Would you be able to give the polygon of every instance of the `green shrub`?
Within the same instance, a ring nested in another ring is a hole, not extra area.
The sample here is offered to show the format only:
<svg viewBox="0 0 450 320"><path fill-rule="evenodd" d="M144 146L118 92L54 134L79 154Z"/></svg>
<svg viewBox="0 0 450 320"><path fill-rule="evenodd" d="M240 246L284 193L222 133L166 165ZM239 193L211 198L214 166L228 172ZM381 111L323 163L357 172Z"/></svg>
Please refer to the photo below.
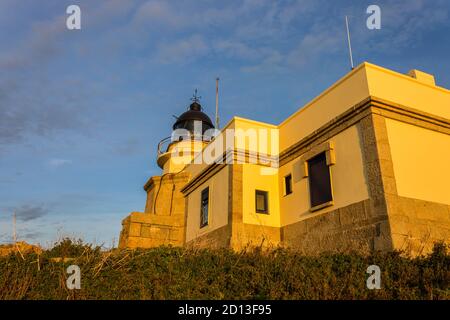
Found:
<svg viewBox="0 0 450 320"><path fill-rule="evenodd" d="M64 238L60 241L53 244L55 245L50 249L44 252L44 257L59 257L63 258L72 257L79 257L84 253L94 251L98 252L102 248L98 247L93 248L92 245L84 244L81 239L75 240L68 238Z"/></svg>
<svg viewBox="0 0 450 320"><path fill-rule="evenodd" d="M6 256L0 258L0 299L450 299L450 256L446 246L442 244L436 245L433 252L428 256L411 259L404 257L398 252L376 253L366 256L355 253L340 254L332 253L315 256L305 256L287 249L276 249L268 251L257 250L242 252L235 252L225 249L192 250L183 248L163 247L150 249L102 251L98 248L65 239L40 256L35 254ZM67 290L65 283L67 278L66 269L71 263L81 267L81 290ZM381 268L381 290L370 290L366 288L367 266L375 264ZM54 257L70 257L75 259L56 262Z"/></svg>

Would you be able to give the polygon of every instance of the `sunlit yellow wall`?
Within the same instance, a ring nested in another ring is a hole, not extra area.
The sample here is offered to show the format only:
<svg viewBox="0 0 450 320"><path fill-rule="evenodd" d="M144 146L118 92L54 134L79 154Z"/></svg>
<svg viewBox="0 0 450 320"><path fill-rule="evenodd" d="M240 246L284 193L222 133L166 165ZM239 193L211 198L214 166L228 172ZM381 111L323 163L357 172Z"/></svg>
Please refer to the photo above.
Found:
<svg viewBox="0 0 450 320"><path fill-rule="evenodd" d="M326 123L368 97L372 96L443 117L450 120L450 90L415 79L411 76L399 73L365 62L337 82L309 103L300 109L280 124L280 150L283 150L310 134Z"/></svg>
<svg viewBox="0 0 450 320"><path fill-rule="evenodd" d="M361 64L360 66L334 84L320 95L284 121L279 125L280 133L280 152L313 132L326 123L352 107L369 96L366 74L365 64Z"/></svg>
<svg viewBox="0 0 450 320"><path fill-rule="evenodd" d="M234 119L232 119L226 126L222 128L221 132L218 137L208 144L207 143L206 148L210 149L210 156L215 155L219 156L221 149L225 153L227 137L225 133L225 129L234 129L235 125ZM203 153L199 153L186 168L186 172L189 172L192 178L196 177L198 175L210 165L210 164L203 161L204 155Z"/></svg>
<svg viewBox="0 0 450 320"><path fill-rule="evenodd" d="M366 63L366 69L368 80L370 95L402 105L442 117L450 119L450 91L444 88L424 83L409 76L386 69L372 64Z"/></svg>
<svg viewBox="0 0 450 320"><path fill-rule="evenodd" d="M198 141L184 140L170 145L169 149L168 151L170 155L163 168L163 174L170 173L175 173L181 170L192 161L194 153L192 152L200 152L207 143L206 142Z"/></svg>
<svg viewBox="0 0 450 320"><path fill-rule="evenodd" d="M224 167L223 169L197 188L187 196L187 208L188 212L186 230L186 241L188 241L224 226L228 223L228 167ZM209 187L209 225L200 229L200 210L201 192L207 187Z"/></svg>
<svg viewBox="0 0 450 320"><path fill-rule="evenodd" d="M334 205L315 212L309 212L310 204L308 178L304 178L297 182L293 172L293 167L299 159L293 160L280 168L279 173L280 206L281 218L281 223L283 226L320 214L364 200L368 198L368 190L364 170L360 139L357 127L352 126L330 139L334 144L336 159L336 164L331 166L331 175ZM293 175L293 193L284 197L283 177L290 173Z"/></svg>
<svg viewBox="0 0 450 320"><path fill-rule="evenodd" d="M277 126L242 118L236 117L234 118L235 142L235 148L241 150L245 150L249 152L260 152L261 154L276 155L279 153L278 143L279 135ZM252 142L251 137L255 136L257 137Z"/></svg>
<svg viewBox="0 0 450 320"><path fill-rule="evenodd" d="M422 128L412 125L390 119L386 119L386 123L391 151L396 181L397 191L400 196L447 204L450 204L450 135Z"/></svg>
<svg viewBox="0 0 450 320"><path fill-rule="evenodd" d="M152 188L147 194L147 198L145 207L145 211L143 212L149 213L153 213L153 204L155 192L155 188Z"/></svg>
<svg viewBox="0 0 450 320"><path fill-rule="evenodd" d="M249 151L256 151L260 150L265 151L269 154L278 154L278 132L277 127L273 125L255 121L237 117L235 117L223 128L222 128L219 136L206 146L203 152L209 152L209 154L219 156L219 150L227 151L227 146L234 146L235 151L237 149ZM193 178L195 177L208 167L211 163L205 163L205 153L199 155L186 167L185 171L190 173ZM249 129L256 130L257 143L255 146L249 142ZM235 135L226 133L227 130L234 130L232 132L245 135L241 141ZM261 140L265 146L261 150L260 145ZM234 142L227 143L228 139L234 139ZM262 131L259 130L267 130L267 135ZM272 135L271 130L276 130ZM210 159L215 157L209 156Z"/></svg>
<svg viewBox="0 0 450 320"><path fill-rule="evenodd" d="M275 174L261 175L261 166L253 164L245 164L243 167L243 174L242 178L243 182L243 194L242 198L243 202L243 222L245 223L266 226L280 227L279 196L278 177L277 170L272 172ZM269 214L256 213L255 204L255 190L268 191L268 197Z"/></svg>

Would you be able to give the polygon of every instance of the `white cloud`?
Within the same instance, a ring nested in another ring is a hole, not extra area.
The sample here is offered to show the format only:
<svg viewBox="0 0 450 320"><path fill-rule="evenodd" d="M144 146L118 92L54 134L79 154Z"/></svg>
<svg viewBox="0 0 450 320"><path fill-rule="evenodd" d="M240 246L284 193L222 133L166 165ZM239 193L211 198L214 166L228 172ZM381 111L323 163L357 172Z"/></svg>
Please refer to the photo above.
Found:
<svg viewBox="0 0 450 320"><path fill-rule="evenodd" d="M28 67L31 65L41 64L50 61L60 49L59 41L65 30L63 26L65 22L65 17L61 15L49 20L39 22L35 22L32 24L30 32L27 38L19 44L19 46L8 52L3 52L0 56L0 67L13 70Z"/></svg>
<svg viewBox="0 0 450 320"><path fill-rule="evenodd" d="M180 14L171 7L168 2L154 1L147 1L137 9L133 18L133 23L140 25L150 23L156 23L165 25L176 28L184 26L188 22L186 19L187 17Z"/></svg>
<svg viewBox="0 0 450 320"><path fill-rule="evenodd" d="M268 54L262 60L260 63L253 65L241 67L241 70L245 72L270 72L268 73L281 72L286 71L286 67L284 63L285 59L284 55L279 52L274 50Z"/></svg>
<svg viewBox="0 0 450 320"><path fill-rule="evenodd" d="M329 53L334 52L339 48L343 48L345 43L339 33L334 32L331 30L324 30L317 32L311 32L308 34L306 34L299 44L291 51L287 55L286 59L288 64L292 66L302 66L314 59L319 58L325 52Z"/></svg>
<svg viewBox="0 0 450 320"><path fill-rule="evenodd" d="M48 162L49 165L55 167L59 167L65 165L72 164L72 160L64 159L52 158L54 159L50 159Z"/></svg>
<svg viewBox="0 0 450 320"><path fill-rule="evenodd" d="M184 63L192 61L198 58L207 54L210 49L206 43L200 35L193 35L193 36L171 42L167 42L159 44L157 48L156 58L156 62L163 63Z"/></svg>
<svg viewBox="0 0 450 320"><path fill-rule="evenodd" d="M448 23L450 12L450 8L447 0L443 1L439 0L434 1L414 0L408 1L393 1L380 4L381 12L381 30L376 32L370 32L365 28L358 30L353 34L355 39L355 44L360 41L368 51L385 52L398 52L407 47L412 48L422 40L424 34L429 31L444 25Z"/></svg>
<svg viewBox="0 0 450 320"><path fill-rule="evenodd" d="M261 50L256 49L252 48L246 44L235 40L228 39L226 40L219 40L214 43L214 50L227 56L232 58L249 59L253 59L261 57Z"/></svg>

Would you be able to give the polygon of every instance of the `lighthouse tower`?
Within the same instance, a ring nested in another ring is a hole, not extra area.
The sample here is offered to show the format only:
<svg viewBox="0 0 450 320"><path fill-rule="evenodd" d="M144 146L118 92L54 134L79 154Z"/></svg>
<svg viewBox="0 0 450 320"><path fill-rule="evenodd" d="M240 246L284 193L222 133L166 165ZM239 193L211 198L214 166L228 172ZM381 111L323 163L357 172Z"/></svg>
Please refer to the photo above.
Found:
<svg viewBox="0 0 450 320"><path fill-rule="evenodd" d="M182 171L185 166L190 163L193 159L204 147L212 139L212 130L214 127L210 118L203 112L202 107L199 102L199 98L196 90L191 103L187 111L177 117L172 129L172 135L160 141L158 145L158 153L157 162L159 167L163 170L163 174L174 173Z"/></svg>
<svg viewBox="0 0 450 320"><path fill-rule="evenodd" d="M194 158L211 140L214 126L210 118L204 113L196 90L188 109L178 117L172 127L172 135L159 141L157 152L157 164L162 170L161 176L152 176L144 186L147 198L144 212L133 212L122 221L122 229L119 242L120 248L153 247L163 245L183 246L185 242L184 228L185 224L185 200L181 190L190 179L189 174L184 171L185 166L190 163Z"/></svg>

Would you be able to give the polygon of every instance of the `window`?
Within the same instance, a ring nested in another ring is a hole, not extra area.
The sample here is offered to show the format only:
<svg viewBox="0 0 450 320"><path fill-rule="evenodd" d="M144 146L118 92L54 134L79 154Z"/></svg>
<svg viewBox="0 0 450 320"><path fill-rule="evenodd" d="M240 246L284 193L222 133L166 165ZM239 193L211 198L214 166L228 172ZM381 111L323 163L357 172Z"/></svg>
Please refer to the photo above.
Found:
<svg viewBox="0 0 450 320"><path fill-rule="evenodd" d="M327 164L326 160L326 156L325 152L324 152L307 161L308 165L309 184L310 194L311 208L312 208L330 203L332 200L332 194L331 185L330 170Z"/></svg>
<svg viewBox="0 0 450 320"><path fill-rule="evenodd" d="M255 205L256 211L257 213L261 213L268 214L268 192L266 191L256 190L255 193Z"/></svg>
<svg viewBox="0 0 450 320"><path fill-rule="evenodd" d="M204 227L208 225L208 219L209 199L209 187L208 187L201 192L201 203L200 222L200 228Z"/></svg>
<svg viewBox="0 0 450 320"><path fill-rule="evenodd" d="M292 175L290 174L284 177L284 195L288 195L292 193Z"/></svg>

